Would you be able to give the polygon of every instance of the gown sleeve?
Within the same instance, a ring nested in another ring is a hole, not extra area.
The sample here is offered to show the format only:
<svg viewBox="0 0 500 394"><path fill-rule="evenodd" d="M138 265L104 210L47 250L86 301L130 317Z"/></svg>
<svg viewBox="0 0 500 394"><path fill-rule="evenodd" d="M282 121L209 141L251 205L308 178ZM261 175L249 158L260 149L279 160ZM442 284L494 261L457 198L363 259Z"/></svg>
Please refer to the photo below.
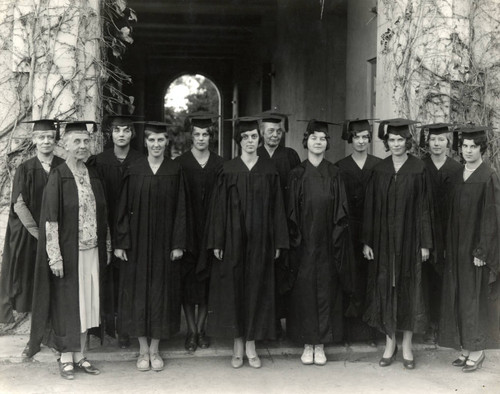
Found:
<svg viewBox="0 0 500 394"><path fill-rule="evenodd" d="M422 192L421 213L421 225L420 234L421 244L421 248L432 249L434 236L432 231L434 226L439 225L436 223L432 223L433 202L432 195L432 182L430 176L427 169L424 169L422 180L422 187L421 194Z"/></svg>
<svg viewBox="0 0 500 394"><path fill-rule="evenodd" d="M289 236L289 242L291 250L292 249L296 248L301 244L302 238L300 222L300 211L301 201L303 197L301 194L300 179L293 171L289 176L288 185L288 204L287 213Z"/></svg>
<svg viewBox="0 0 500 394"><path fill-rule="evenodd" d="M274 216L273 220L274 230L274 237L275 249L289 249L289 238L287 224L286 214L284 204L284 199L282 194L282 190L280 184L279 176L276 174L274 185L275 192L274 207Z"/></svg>
<svg viewBox="0 0 500 394"><path fill-rule="evenodd" d="M209 214L207 218L208 221L207 226L207 249L224 249L225 238L227 209L227 198L225 176L221 168L217 178L217 183L213 192L212 195Z"/></svg>
<svg viewBox="0 0 500 394"><path fill-rule="evenodd" d="M362 233L361 238L361 242L366 245L373 249L374 245L373 244L374 240L373 239L374 216L375 206L375 183L373 174L368 182L365 194L364 213Z"/></svg>
<svg viewBox="0 0 500 394"><path fill-rule="evenodd" d="M498 274L500 267L499 247L500 243L500 183L497 173L492 173L486 185L485 190L484 205L481 218L479 241L473 252L473 256L481 260L486 262L492 273L491 281L493 281Z"/></svg>
<svg viewBox="0 0 500 394"><path fill-rule="evenodd" d="M130 217L128 197L129 191L130 176L126 173L122 181L121 189L116 212L116 220L112 243L115 249L128 249L131 247L130 228Z"/></svg>
<svg viewBox="0 0 500 394"><path fill-rule="evenodd" d="M177 203L175 217L174 227L175 231L173 233L171 244L171 250L178 249L186 249L188 244L187 239L187 223L186 188L185 178L182 170L180 170L179 177L179 183Z"/></svg>

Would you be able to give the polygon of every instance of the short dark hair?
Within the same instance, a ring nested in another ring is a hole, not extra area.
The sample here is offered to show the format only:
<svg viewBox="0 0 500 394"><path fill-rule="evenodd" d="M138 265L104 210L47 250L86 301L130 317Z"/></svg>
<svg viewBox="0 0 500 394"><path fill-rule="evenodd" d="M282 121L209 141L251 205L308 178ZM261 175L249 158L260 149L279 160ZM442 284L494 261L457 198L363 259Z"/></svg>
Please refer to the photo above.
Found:
<svg viewBox="0 0 500 394"><path fill-rule="evenodd" d="M307 149L307 143L309 136L314 134L315 131L313 130L309 130L304 133L304 136L302 142L304 149ZM328 133L323 132L325 135L327 142L326 150L328 150L330 147L330 137Z"/></svg>
<svg viewBox="0 0 500 394"><path fill-rule="evenodd" d="M349 136L347 141L348 143L352 143L353 141L353 137L357 135L359 133L366 131L368 131L368 135L369 141L370 143L372 140L372 132L369 130L360 130L358 131L351 131L349 132Z"/></svg>
<svg viewBox="0 0 500 394"><path fill-rule="evenodd" d="M233 137L234 140L239 146L242 140L242 134L249 131L255 131L253 130L246 130L242 131L236 131ZM254 129L257 131L258 137L258 144L260 144L262 138L260 133L258 129Z"/></svg>
<svg viewBox="0 0 500 394"><path fill-rule="evenodd" d="M411 135L410 136L405 138L405 145L406 151L408 151L412 148L413 144L413 139ZM388 144L387 139L388 141L388 133L383 140L383 143L385 147L386 151L388 151L390 150Z"/></svg>
<svg viewBox="0 0 500 394"><path fill-rule="evenodd" d="M136 135L136 133L135 128L133 123L128 125L123 125L129 127L132 133L132 137L130 138L134 138ZM111 136L115 128L116 127L123 126L121 125L110 125L109 130Z"/></svg>
<svg viewBox="0 0 500 394"><path fill-rule="evenodd" d="M486 134L474 137L469 137L466 135L462 134L460 138L460 146L462 146L464 140L473 140L474 144L480 147L480 153L483 154L486 152L488 145L488 139L486 135Z"/></svg>

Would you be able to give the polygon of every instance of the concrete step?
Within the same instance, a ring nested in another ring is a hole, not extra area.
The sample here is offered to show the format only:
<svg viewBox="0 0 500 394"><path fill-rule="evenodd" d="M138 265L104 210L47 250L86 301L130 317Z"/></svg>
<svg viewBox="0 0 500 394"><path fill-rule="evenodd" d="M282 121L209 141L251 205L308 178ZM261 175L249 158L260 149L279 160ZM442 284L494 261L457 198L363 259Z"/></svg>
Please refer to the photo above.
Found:
<svg viewBox="0 0 500 394"><path fill-rule="evenodd" d="M219 357L231 357L233 350L233 339L211 339L211 346L207 349L198 349L192 353L184 350L184 335L179 334L169 340L165 340L160 343L160 352L163 358L196 358ZM43 363L54 362L57 358L57 354L50 349L45 347L31 359L22 359L21 354L29 339L29 335L2 335L0 339L0 363L39 362ZM99 338L91 336L87 356L92 361L126 361L137 360L139 349L137 340L132 339L130 348L126 349L119 348L115 339L106 336L101 347ZM325 346L325 352L329 357L345 359L355 359L367 354L383 351L383 343L376 347L361 343L356 343L348 346L335 344ZM302 353L303 348L287 340L280 341L263 341L257 343L257 352L261 357L288 356L299 357ZM414 351L433 351L441 349L434 344L414 343Z"/></svg>

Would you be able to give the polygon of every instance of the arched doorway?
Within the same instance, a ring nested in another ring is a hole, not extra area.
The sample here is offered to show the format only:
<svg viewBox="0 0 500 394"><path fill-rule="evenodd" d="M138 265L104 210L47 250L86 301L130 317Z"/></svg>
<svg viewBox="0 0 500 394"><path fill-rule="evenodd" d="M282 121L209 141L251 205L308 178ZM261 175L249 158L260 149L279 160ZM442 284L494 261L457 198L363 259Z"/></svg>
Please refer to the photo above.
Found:
<svg viewBox="0 0 500 394"><path fill-rule="evenodd" d="M172 158L174 158L191 148L190 138L184 127L184 123L187 116L191 113L199 111L206 111L221 115L221 97L220 92L214 82L204 75L198 74L184 74L173 80L167 87L164 99L164 121L175 125L174 132L170 146L170 153ZM210 149L221 155L222 148L221 127L221 119L219 118L216 131L210 145Z"/></svg>

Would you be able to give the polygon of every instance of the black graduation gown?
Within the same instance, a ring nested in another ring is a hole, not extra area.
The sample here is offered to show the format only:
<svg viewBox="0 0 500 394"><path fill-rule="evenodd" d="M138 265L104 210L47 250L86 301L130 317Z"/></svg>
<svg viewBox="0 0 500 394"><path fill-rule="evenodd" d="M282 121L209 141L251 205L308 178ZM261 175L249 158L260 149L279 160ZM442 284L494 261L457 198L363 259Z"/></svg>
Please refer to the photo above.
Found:
<svg viewBox="0 0 500 394"><path fill-rule="evenodd" d="M339 170L327 160L323 160L317 168L306 159L290 173L288 186L289 192L288 216L290 232L290 264L296 274L296 278L288 298L287 332L291 339L302 344L320 344L341 340L343 331L342 290L339 274L339 269L342 262L338 254L337 245L347 227L348 204L343 182L339 175ZM348 241L348 237L343 237L343 241Z"/></svg>
<svg viewBox="0 0 500 394"><path fill-rule="evenodd" d="M78 229L79 214L78 192L74 176L65 162L51 172L43 195L40 224L40 233L37 251L31 327L29 356L36 354L40 349L40 344L42 340L45 345L60 352L75 352L81 349L80 337L79 290L78 266L79 242ZM89 168L90 180L96 203L97 230L100 273L101 279L107 260L106 246L107 228L107 212L103 188L100 179L93 169ZM59 244L63 260L64 278L58 278L51 272L46 251L46 222L57 222L59 227ZM102 292L102 281L100 281L100 292Z"/></svg>
<svg viewBox="0 0 500 394"><path fill-rule="evenodd" d="M496 173L484 161L470 176L467 180L463 182L463 171L455 175L452 181L452 193L450 199L450 208L446 239L446 258L443 281L439 342L440 346L466 349L472 351L495 348L500 348L499 310L500 306L498 277L500 266L500 182ZM484 267L476 267L473 263L474 256L486 262Z"/></svg>
<svg viewBox="0 0 500 394"><path fill-rule="evenodd" d="M273 163L261 157L250 171L239 157L225 163L218 177L212 200L207 229L207 250L220 249L224 251L223 261L214 260L212 264L209 291L209 305L207 331L210 336L232 338L243 337L248 340L274 339L276 335L275 328L275 266L274 261L275 249L288 249L288 232L278 173Z"/></svg>
<svg viewBox="0 0 500 394"><path fill-rule="evenodd" d="M48 176L38 158L36 156L23 163L17 168L12 187L11 202L3 252L0 285L0 323L8 323L13 321L12 311L23 312L30 312L32 304L34 270L36 258L37 241L24 226L14 210L14 206L20 194L21 195L35 222L39 224L43 191L47 182ZM51 165L51 169L56 167L65 161L54 155Z"/></svg>
<svg viewBox="0 0 500 394"><path fill-rule="evenodd" d="M291 148L279 145L274 152L272 158L269 154L266 148L262 144L257 150L257 156L272 160L275 165L277 171L279 175L283 198L285 199L285 205L287 201L287 190L289 172L301 163L299 156L295 150Z"/></svg>
<svg viewBox="0 0 500 394"><path fill-rule="evenodd" d="M391 155L383 160L373 168L373 173L367 187L365 202L362 242L372 248L374 253L374 260L368 262L367 305L363 318L369 325L388 335L392 335L397 330L404 330L421 333L427 329L427 318L422 289L422 271L421 248L432 249L431 208L431 193L427 171L423 162L410 154L396 175Z"/></svg>
<svg viewBox="0 0 500 394"><path fill-rule="evenodd" d="M347 197L349 213L349 230L352 247L353 260L352 291L349 301L345 306L346 310L345 312L347 317L361 317L364 311L368 270L367 260L365 260L362 252L363 244L361 241L364 212L364 204L367 185L372 175L373 167L381 161L381 159L369 154L362 169L356 164L351 155L340 160L334 165L340 169L340 175L344 183Z"/></svg>
<svg viewBox="0 0 500 394"><path fill-rule="evenodd" d="M211 151L208 161L202 168L190 150L175 159L182 166L187 186L187 191L192 228L188 232L193 237L191 251L184 254L181 266L182 283L181 294L183 303L192 304L207 304L207 299L208 283L206 278L201 279L196 276L196 267L200 251L207 250L204 246L206 242L205 233L206 219L208 215L210 204L210 200L216 181L217 175L224 161L224 159Z"/></svg>
<svg viewBox="0 0 500 394"><path fill-rule="evenodd" d="M282 193L284 200L285 212L288 199L288 178L290 171L300 164L300 159L296 151L291 148L279 145L275 150L271 158L265 146L261 145L257 151L258 156L272 160L275 165L279 175ZM279 258L275 261L276 295L276 306L277 318L282 318L286 316L286 293L290 288L288 276L289 264L288 251L284 250L281 253Z"/></svg>
<svg viewBox="0 0 500 394"><path fill-rule="evenodd" d="M451 179L458 171L461 175L464 167L456 161L448 157L440 169L437 169L430 156L426 156L423 160L426 166L432 186L433 210L432 214L433 226L433 249L431 258L423 264L423 275L424 295L429 313L430 322L438 324L440 313L440 302L442 287L442 273L444 268L445 254L445 238L449 207L449 198L451 186Z"/></svg>
<svg viewBox="0 0 500 394"><path fill-rule="evenodd" d="M175 161L165 158L155 175L151 169L145 156L131 164L124 176L119 203L117 209L117 222L115 231L114 248L126 249L128 260L120 262L120 282L118 312L119 332L125 332L134 337L142 336L167 339L180 330L180 261L170 261L170 252L175 249L186 249L187 230L186 217L186 201L184 177L180 164Z"/></svg>
<svg viewBox="0 0 500 394"><path fill-rule="evenodd" d="M116 218L116 208L118 203L121 184L124 171L136 160L145 156L131 148L123 161L119 161L115 156L113 147L104 151L98 155L92 156L88 159L87 165L95 168L101 179L105 192L106 200L108 208L108 221L112 237L113 237ZM103 280L104 293L102 294L103 302L103 311L106 330L109 335L114 337L116 329L115 324L115 316L117 312L119 277L119 260L113 255L112 262L106 268Z"/></svg>

